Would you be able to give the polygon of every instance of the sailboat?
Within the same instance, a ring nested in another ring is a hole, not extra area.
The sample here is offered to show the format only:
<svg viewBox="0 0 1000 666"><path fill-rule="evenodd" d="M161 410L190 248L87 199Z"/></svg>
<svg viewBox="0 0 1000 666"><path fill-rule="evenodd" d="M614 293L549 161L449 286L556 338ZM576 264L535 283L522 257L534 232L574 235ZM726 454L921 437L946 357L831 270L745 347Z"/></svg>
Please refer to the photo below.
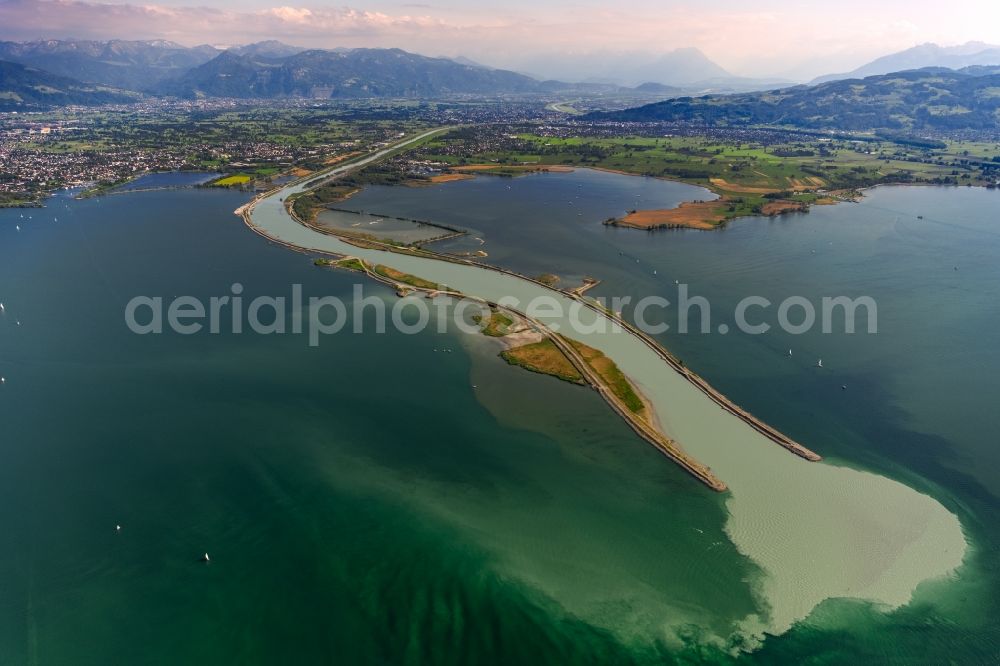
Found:
<svg viewBox="0 0 1000 666"><path fill-rule="evenodd" d="M788 352L788 356L791 357L793 355L792 350L793 349L789 349Z"/></svg>
<svg viewBox="0 0 1000 666"><path fill-rule="evenodd" d="M823 363L821 358L817 362L817 363L816 367L821 368L823 367Z"/></svg>

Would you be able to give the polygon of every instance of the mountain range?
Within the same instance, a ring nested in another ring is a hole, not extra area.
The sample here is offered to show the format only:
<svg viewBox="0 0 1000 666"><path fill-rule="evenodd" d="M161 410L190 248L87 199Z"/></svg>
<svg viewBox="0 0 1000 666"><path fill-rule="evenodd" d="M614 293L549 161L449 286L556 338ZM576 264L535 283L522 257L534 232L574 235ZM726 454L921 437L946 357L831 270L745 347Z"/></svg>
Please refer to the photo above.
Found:
<svg viewBox="0 0 1000 666"><path fill-rule="evenodd" d="M169 41L127 41L44 40L31 42L0 42L0 60L74 80L77 89L90 85L137 91L151 95L202 96L224 96L242 98L274 98L300 96L330 98L443 96L453 94L484 94L579 91L603 94L621 89L617 86L601 84L567 84L557 81L540 81L519 73L488 67L464 58L432 58L394 49L304 49L272 40L224 49L206 45L188 48ZM21 98L40 105L44 99L28 95ZM681 91L670 87L663 87L662 94ZM13 91L13 79L7 87Z"/></svg>
<svg viewBox="0 0 1000 666"><path fill-rule="evenodd" d="M395 49L306 49L272 40L223 49L207 45L188 47L164 40L142 41L39 40L30 42L0 42L0 60L18 63L79 81L154 94L211 95L223 94L240 97L320 95L327 89L335 97L422 95L576 91L595 93L615 92L643 84L664 85L663 92L702 91L723 92L762 89L789 82L733 77L695 48L678 49L652 58L639 53L597 54L560 59L546 58L545 76L535 76L489 67L460 56L431 58ZM558 73L589 72L585 80L570 84L563 83Z"/></svg>
<svg viewBox="0 0 1000 666"><path fill-rule="evenodd" d="M354 49L341 51L307 50L283 57L226 51L165 85L163 91L180 96L223 96L241 98L270 98L300 96L323 98L395 97L423 97L456 94L522 93L542 91L542 84L534 79L514 72L464 64L445 58L431 58L396 49Z"/></svg>
<svg viewBox="0 0 1000 666"><path fill-rule="evenodd" d="M980 42L969 42L959 46L943 47L933 43L925 43L906 50L881 57L848 73L827 75L816 78L810 83L817 84L835 80L862 78L894 72L931 67L940 67L956 69L979 65L986 66L1000 66L1000 47Z"/></svg>
<svg viewBox="0 0 1000 666"><path fill-rule="evenodd" d="M223 49L205 45L189 48L167 41L111 41L45 40L30 42L0 42L0 60L18 64L35 71L63 77L62 87L72 78L75 91L94 86L131 90L154 96L262 98L308 97L323 98L399 97L431 97L458 94L492 95L509 93L610 94L622 92L664 96L684 92L680 88L656 83L633 90L606 83L564 83L556 80L540 81L524 74L492 68L461 57L427 57L396 49L304 49L273 40ZM7 89L14 104L41 106L54 98L29 94L32 88L23 74L16 81L0 81L0 90ZM78 103L84 103L85 96L77 95ZM111 97L91 96L96 101Z"/></svg>
<svg viewBox="0 0 1000 666"><path fill-rule="evenodd" d="M136 94L81 82L17 63L0 61L0 111L18 110L27 107L44 107L74 105L91 105L134 102L138 96Z"/></svg>
<svg viewBox="0 0 1000 666"><path fill-rule="evenodd" d="M616 112L590 114L582 119L635 122L689 122L711 126L730 125L774 125L815 129L916 131L932 129L943 130L997 130L1000 119L1000 67L975 66L956 71L944 68L926 68L855 79L828 82L813 86L804 85L764 92L677 98Z"/></svg>
<svg viewBox="0 0 1000 666"><path fill-rule="evenodd" d="M179 76L189 70L218 56L220 50L206 45L189 48L169 41L136 41L112 40L107 42L79 40L41 40L30 42L0 42L0 60L18 63L83 82L141 91L151 91L162 81Z"/></svg>
<svg viewBox="0 0 1000 666"><path fill-rule="evenodd" d="M878 59L857 71L880 73L870 77L822 82L812 87L733 77L695 49L679 49L652 60L635 59L631 65L612 59L593 69L589 82L573 83L539 79L517 72L489 67L463 58L427 57L394 48L306 49L271 40L222 50L212 46L187 47L168 41L113 41L46 40L21 43L0 41L0 109L30 109L63 105L128 102L140 95L258 99L293 98L440 97L454 95L540 94L557 95L640 95L669 100L614 113L589 117L628 120L687 120L710 124L741 123L860 129L979 128L996 126L997 69L990 66L1000 64L1000 48L974 42L960 47L921 46ZM633 89L606 82L604 76L616 71L639 82ZM907 70L908 65L930 61L952 65L972 63L959 70L942 68ZM757 92L768 82L768 92ZM882 70L897 72L888 77Z"/></svg>

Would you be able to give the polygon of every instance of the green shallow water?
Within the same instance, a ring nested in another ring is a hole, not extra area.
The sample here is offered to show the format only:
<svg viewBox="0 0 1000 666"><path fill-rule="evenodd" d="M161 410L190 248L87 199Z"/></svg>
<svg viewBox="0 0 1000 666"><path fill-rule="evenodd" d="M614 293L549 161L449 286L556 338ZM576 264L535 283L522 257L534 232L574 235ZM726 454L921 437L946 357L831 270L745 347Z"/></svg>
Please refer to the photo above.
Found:
<svg viewBox="0 0 1000 666"><path fill-rule="evenodd" d="M909 601L919 583L951 574L963 561L966 543L958 519L930 497L883 477L832 465L809 463L785 451L734 416L723 411L665 363L639 339L621 331L593 327L603 317L590 310L573 309L573 301L529 281L472 266L358 248L298 224L286 214L277 196L259 201L253 212L254 224L275 239L301 247L353 255L407 272L493 302L510 302L530 313L532 298L544 297L561 304L560 312L547 308L535 317L606 353L644 391L666 432L728 484L726 532L736 547L760 566L763 575L754 583L763 611L745 621L742 632L750 642L766 633L782 633L826 599L842 597L866 599L893 609ZM548 181L548 194L578 178L633 182L626 176L586 171ZM678 188L676 184L642 178L644 185ZM510 189L505 193L513 199L519 193ZM640 259L635 258L636 267L645 270Z"/></svg>
<svg viewBox="0 0 1000 666"><path fill-rule="evenodd" d="M754 590L762 571L728 542L725 501L705 491L628 432L591 392L506 367L486 340L438 335L338 336L311 350L302 338L131 336L121 321L123 303L135 293L219 295L240 280L249 294L282 294L296 281L310 294L349 293L354 276L312 269L307 258L267 244L229 214L242 201L228 193L170 191L72 203L59 220L11 230L16 212L0 212L0 282L7 313L23 326L3 324L0 368L7 379L0 402L4 547L0 562L0 658L3 663L130 663L322 661L412 663L659 663L679 658L729 659L714 645L762 608ZM978 453L957 436L917 428L904 411L906 393L874 376L854 404L833 403L804 371L774 370L762 351L785 342L705 338L667 341L730 394L788 428L816 436L843 459L898 476L931 493L961 515L976 544L967 576L925 589L915 603L887 615L858 602L827 602L803 622L744 659L799 662L807 655L932 662L945 655L983 662L995 649L995 580L990 573L996 504L984 487L955 469ZM673 234L646 250L676 259L682 249L709 273L713 256L776 243L766 229L746 225L730 236ZM800 375L798 403L784 390L765 393ZM600 237L598 245L647 240L640 235ZM213 556L208 568L195 561L207 549ZM702 237L715 246L694 253ZM697 239L671 251L678 238ZM593 258L578 257L581 274Z"/></svg>

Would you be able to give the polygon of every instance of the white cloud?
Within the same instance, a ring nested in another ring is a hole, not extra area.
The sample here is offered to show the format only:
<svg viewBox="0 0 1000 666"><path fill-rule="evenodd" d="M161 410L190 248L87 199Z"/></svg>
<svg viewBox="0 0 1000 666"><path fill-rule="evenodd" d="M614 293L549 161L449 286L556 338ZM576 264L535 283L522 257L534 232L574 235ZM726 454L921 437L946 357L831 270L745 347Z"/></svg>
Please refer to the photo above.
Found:
<svg viewBox="0 0 1000 666"><path fill-rule="evenodd" d="M305 23L314 15L309 9L284 6L270 9L265 11L280 20L295 23Z"/></svg>

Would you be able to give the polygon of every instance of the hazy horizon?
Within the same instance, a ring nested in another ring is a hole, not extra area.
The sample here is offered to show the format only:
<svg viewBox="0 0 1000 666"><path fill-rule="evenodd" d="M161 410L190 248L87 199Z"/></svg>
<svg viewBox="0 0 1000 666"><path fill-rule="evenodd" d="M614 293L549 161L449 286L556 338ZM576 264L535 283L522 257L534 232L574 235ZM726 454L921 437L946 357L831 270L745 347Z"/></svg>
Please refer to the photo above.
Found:
<svg viewBox="0 0 1000 666"><path fill-rule="evenodd" d="M227 46L273 39L303 47L397 47L430 56L467 57L493 67L506 68L539 76L580 80L594 76L594 64L619 59L650 60L678 48L695 48L733 75L807 80L820 75L851 70L875 58L930 41L946 47L971 41L1000 44L1000 5L974 0L960 12L943 13L926 3L891 1L877 4L846 0L833 13L784 0L762 0L751 10L739 3L724 0L707 9L690 2L635 1L625 9L594 0L557 1L542 6L522 0L482 3L472 8L450 0L426 4L391 0L358 1L351 6L325 6L313 3L290 6L263 0L196 2L189 0L156 0L151 4L89 2L81 0L0 0L0 38L8 40L59 39L166 39L188 46L203 44ZM978 17L974 23L964 19L972 13ZM842 22L831 31L831 20Z"/></svg>

